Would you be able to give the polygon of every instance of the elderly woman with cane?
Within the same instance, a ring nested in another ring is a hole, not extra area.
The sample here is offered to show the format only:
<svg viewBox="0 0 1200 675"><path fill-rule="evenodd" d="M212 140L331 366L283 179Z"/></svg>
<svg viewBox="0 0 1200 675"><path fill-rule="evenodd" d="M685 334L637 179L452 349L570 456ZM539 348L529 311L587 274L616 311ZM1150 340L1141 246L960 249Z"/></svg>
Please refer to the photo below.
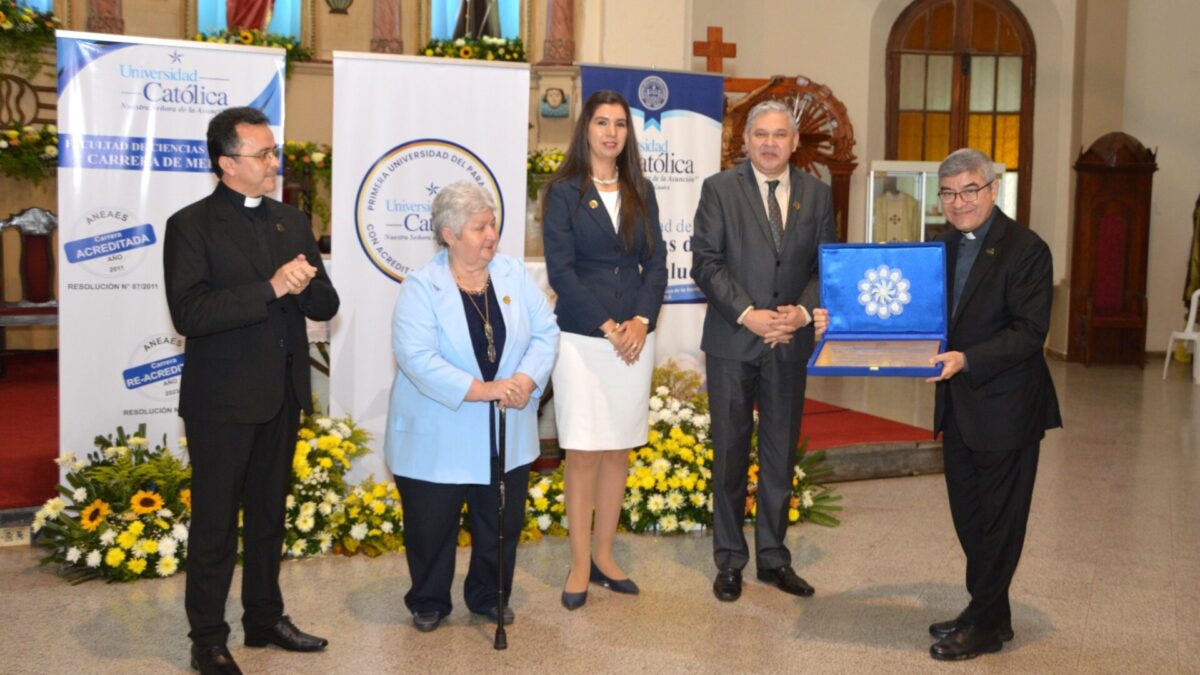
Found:
<svg viewBox="0 0 1200 675"><path fill-rule="evenodd" d="M392 347L399 368L392 386L386 436L386 455L403 503L406 554L413 586L404 597L418 631L432 632L452 610L450 590L454 575L457 537L464 502L471 518L472 546L464 593L468 610L498 622L499 574L504 572L503 595L510 594L518 540L522 525L530 465L538 454L537 403L555 362L559 332L545 295L520 262L496 252L499 239L494 201L485 190L467 181L443 187L432 203L432 228L440 249L430 262L403 281L393 313ZM500 469L497 410L506 416L506 463ZM508 496L503 516L498 513L501 476ZM504 609L504 624L513 622L512 610ZM504 542L503 560L497 547Z"/></svg>

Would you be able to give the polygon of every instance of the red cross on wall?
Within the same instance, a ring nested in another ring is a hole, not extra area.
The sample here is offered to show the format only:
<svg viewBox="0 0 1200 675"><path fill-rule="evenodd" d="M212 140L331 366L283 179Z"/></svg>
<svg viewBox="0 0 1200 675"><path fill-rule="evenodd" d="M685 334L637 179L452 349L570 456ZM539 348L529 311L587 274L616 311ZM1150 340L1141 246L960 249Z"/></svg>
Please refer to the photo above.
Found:
<svg viewBox="0 0 1200 675"><path fill-rule="evenodd" d="M723 60L727 58L736 58L736 43L723 43L723 28L715 26L707 26L707 41L693 41L693 55L699 57L706 57L706 71L712 73L723 73Z"/></svg>

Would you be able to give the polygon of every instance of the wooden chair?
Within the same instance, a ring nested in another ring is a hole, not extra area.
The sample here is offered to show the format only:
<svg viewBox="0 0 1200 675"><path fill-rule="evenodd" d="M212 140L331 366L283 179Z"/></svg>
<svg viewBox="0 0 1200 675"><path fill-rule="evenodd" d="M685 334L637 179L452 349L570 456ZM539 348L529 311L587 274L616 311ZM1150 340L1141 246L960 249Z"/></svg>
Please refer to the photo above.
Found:
<svg viewBox="0 0 1200 675"><path fill-rule="evenodd" d="M38 208L29 208L0 222L0 322L0 378L5 374L4 359L7 348L5 329L11 327L58 324L58 305L56 295L57 218L54 213Z"/></svg>
<svg viewBox="0 0 1200 675"><path fill-rule="evenodd" d="M1098 244L1094 261L1094 277L1090 288L1085 295L1081 321L1083 329L1083 360L1086 367L1091 366L1097 331L1113 331L1118 341L1117 356L1127 356L1141 368L1144 368L1145 342L1145 329L1147 321L1147 301L1145 295L1131 286L1126 258L1129 236L1129 222L1118 213L1111 213L1100 218L1097 233Z"/></svg>

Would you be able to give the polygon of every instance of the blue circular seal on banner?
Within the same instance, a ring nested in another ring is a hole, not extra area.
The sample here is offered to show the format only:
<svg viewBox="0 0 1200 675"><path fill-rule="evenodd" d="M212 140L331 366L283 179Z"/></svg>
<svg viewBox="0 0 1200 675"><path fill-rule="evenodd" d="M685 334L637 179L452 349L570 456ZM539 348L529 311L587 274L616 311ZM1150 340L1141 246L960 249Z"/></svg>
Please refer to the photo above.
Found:
<svg viewBox="0 0 1200 675"><path fill-rule="evenodd" d="M368 168L356 194L355 209L356 234L364 252L373 265L393 281L400 282L416 268L425 263L436 249L431 219L432 201L442 187L459 181L468 180L490 192L497 206L496 222L498 232L503 232L504 204L496 177L487 165L468 148L448 140L427 138L406 142L387 151Z"/></svg>
<svg viewBox="0 0 1200 675"><path fill-rule="evenodd" d="M669 97L669 89L666 82L660 77L653 74L643 79L638 88L638 98L644 109L651 111L657 111L665 106Z"/></svg>

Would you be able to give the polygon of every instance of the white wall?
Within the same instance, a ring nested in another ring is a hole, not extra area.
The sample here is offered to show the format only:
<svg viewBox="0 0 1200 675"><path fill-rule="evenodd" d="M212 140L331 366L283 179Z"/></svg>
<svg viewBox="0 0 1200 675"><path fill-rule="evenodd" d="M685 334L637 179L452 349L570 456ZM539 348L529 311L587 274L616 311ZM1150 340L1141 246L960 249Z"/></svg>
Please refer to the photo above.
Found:
<svg viewBox="0 0 1200 675"><path fill-rule="evenodd" d="M1200 186L1200 117L1196 102L1200 100L1200 43L1195 34L1200 24L1200 3L1180 0L1133 0L1129 1L1124 102L1123 106L1124 130L1152 149L1158 148L1158 171L1154 177L1150 232L1147 347L1152 350L1163 350L1170 331L1180 329L1185 318L1182 296L1192 235L1192 213Z"/></svg>

